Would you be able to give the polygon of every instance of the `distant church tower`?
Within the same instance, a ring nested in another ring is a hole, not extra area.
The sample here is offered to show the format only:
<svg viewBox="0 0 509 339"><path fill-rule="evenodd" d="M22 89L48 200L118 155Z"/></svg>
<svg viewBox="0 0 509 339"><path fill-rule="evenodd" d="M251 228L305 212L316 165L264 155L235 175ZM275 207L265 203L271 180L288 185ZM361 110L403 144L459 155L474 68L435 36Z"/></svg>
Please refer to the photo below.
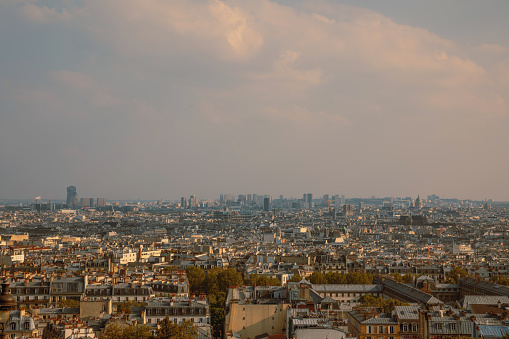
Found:
<svg viewBox="0 0 509 339"><path fill-rule="evenodd" d="M415 208L418 209L422 209L423 205L423 202L421 200L419 194L417 198L415 201Z"/></svg>

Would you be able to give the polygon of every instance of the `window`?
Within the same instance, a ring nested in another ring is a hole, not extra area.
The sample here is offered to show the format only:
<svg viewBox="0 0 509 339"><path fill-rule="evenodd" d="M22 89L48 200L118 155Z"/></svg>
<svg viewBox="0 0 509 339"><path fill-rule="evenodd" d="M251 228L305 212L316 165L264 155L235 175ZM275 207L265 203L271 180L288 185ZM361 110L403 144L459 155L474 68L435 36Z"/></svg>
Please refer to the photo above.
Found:
<svg viewBox="0 0 509 339"><path fill-rule="evenodd" d="M415 325L412 325L412 332L417 332L417 325L413 324Z"/></svg>
<svg viewBox="0 0 509 339"><path fill-rule="evenodd" d="M378 333L384 333L384 326L378 326Z"/></svg>
<svg viewBox="0 0 509 339"><path fill-rule="evenodd" d="M450 329L452 330L456 330L456 323L450 323Z"/></svg>
<svg viewBox="0 0 509 339"><path fill-rule="evenodd" d="M403 332L407 332L408 330L408 325L405 324L401 327L403 328Z"/></svg>
<svg viewBox="0 0 509 339"><path fill-rule="evenodd" d="M367 326L367 333L373 333L373 331L372 326Z"/></svg>
<svg viewBox="0 0 509 339"><path fill-rule="evenodd" d="M389 333L395 333L395 327L393 326L389 326Z"/></svg>
<svg viewBox="0 0 509 339"><path fill-rule="evenodd" d="M13 322L10 324L11 330L11 331L15 331L16 329L16 324L17 323Z"/></svg>
<svg viewBox="0 0 509 339"><path fill-rule="evenodd" d="M441 323L436 323L436 329L438 330L442 330L443 326L443 324Z"/></svg>
<svg viewBox="0 0 509 339"><path fill-rule="evenodd" d="M31 329L30 328L30 323L29 322L25 322L24 324L24 328L27 330Z"/></svg>

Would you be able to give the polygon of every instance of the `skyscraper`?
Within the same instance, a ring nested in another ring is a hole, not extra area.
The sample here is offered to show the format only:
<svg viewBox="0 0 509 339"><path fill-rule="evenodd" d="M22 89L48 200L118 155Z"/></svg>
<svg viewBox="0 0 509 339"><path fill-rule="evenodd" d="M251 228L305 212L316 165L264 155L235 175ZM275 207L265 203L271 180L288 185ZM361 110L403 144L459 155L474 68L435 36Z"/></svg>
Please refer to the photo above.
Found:
<svg viewBox="0 0 509 339"><path fill-rule="evenodd" d="M269 197L265 197L264 200L264 206L263 210L266 212L269 212L270 210L270 199Z"/></svg>
<svg viewBox="0 0 509 339"><path fill-rule="evenodd" d="M313 197L312 193L307 193L306 196L306 201L310 210L311 209L313 208Z"/></svg>
<svg viewBox="0 0 509 339"><path fill-rule="evenodd" d="M105 198L97 198L97 207L104 207L105 205Z"/></svg>
<svg viewBox="0 0 509 339"><path fill-rule="evenodd" d="M75 186L68 186L67 189L67 197L66 202L68 206L72 206L77 198L77 190Z"/></svg>

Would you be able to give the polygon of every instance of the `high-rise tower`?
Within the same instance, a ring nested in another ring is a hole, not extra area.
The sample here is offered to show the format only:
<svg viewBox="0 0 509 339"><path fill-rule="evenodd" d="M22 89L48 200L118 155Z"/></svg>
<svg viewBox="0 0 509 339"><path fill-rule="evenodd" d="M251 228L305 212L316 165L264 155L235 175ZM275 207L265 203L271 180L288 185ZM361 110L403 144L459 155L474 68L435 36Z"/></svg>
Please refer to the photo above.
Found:
<svg viewBox="0 0 509 339"><path fill-rule="evenodd" d="M68 206L70 206L74 205L75 201L77 198L77 190L75 186L68 186L67 189L67 197L66 202Z"/></svg>

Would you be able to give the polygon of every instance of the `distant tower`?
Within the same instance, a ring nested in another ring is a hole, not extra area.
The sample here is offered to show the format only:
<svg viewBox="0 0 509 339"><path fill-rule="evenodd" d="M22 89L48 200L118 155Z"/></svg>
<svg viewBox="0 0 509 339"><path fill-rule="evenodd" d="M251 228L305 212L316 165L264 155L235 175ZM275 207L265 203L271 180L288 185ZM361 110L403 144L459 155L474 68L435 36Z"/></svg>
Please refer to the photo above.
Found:
<svg viewBox="0 0 509 339"><path fill-rule="evenodd" d="M313 197L312 193L307 193L306 196L306 202L308 203L309 209L313 209Z"/></svg>
<svg viewBox="0 0 509 339"><path fill-rule="evenodd" d="M67 189L67 197L66 202L68 206L73 206L77 198L77 190L75 186L68 186Z"/></svg>
<svg viewBox="0 0 509 339"><path fill-rule="evenodd" d="M265 197L264 200L264 205L263 209L265 212L269 212L270 210L270 199L269 197Z"/></svg>
<svg viewBox="0 0 509 339"><path fill-rule="evenodd" d="M422 209L423 205L423 202L421 200L419 194L417 198L415 201L415 208L418 209Z"/></svg>
<svg viewBox="0 0 509 339"><path fill-rule="evenodd" d="M181 197L181 208L184 209L186 208L186 199L183 197Z"/></svg>

